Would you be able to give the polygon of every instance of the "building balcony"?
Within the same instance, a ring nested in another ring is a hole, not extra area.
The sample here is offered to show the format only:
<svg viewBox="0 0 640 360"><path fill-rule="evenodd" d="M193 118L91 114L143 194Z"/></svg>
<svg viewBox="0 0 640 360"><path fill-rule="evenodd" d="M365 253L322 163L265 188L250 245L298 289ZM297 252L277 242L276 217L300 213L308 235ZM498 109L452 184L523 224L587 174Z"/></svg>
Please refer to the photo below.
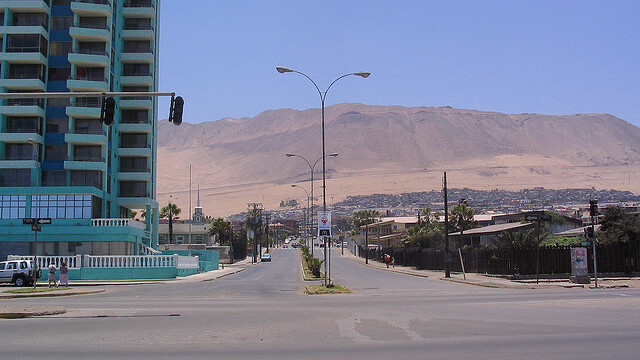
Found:
<svg viewBox="0 0 640 360"><path fill-rule="evenodd" d="M117 180L122 181L151 181L151 176L150 169L147 169L147 171L122 171L118 172L117 176Z"/></svg>
<svg viewBox="0 0 640 360"><path fill-rule="evenodd" d="M7 143L28 143L30 138L36 142L34 143L42 144L44 143L44 139L42 135L34 131L36 130L30 130L34 132L13 132L9 131L0 133L0 141Z"/></svg>
<svg viewBox="0 0 640 360"><path fill-rule="evenodd" d="M80 157L70 156L65 159L64 166L64 170L96 170L106 172L107 168L106 160L104 157L98 158L94 158Z"/></svg>
<svg viewBox="0 0 640 360"><path fill-rule="evenodd" d="M79 27L74 26L69 28L69 33L72 38L79 41L109 41L111 37L110 30L106 29L91 28Z"/></svg>
<svg viewBox="0 0 640 360"><path fill-rule="evenodd" d="M26 1L4 0L0 0L0 8L9 8L13 12L45 12L48 14L50 14L49 0L30 0ZM43 10L41 11L35 11L37 10Z"/></svg>
<svg viewBox="0 0 640 360"><path fill-rule="evenodd" d="M120 81L121 85L125 86L126 85L143 85L150 86L154 85L154 79L152 75L150 74L145 75L120 76Z"/></svg>
<svg viewBox="0 0 640 360"><path fill-rule="evenodd" d="M118 130L119 132L128 133L152 133L153 128L152 127L150 122L144 123L124 123L121 121L119 125Z"/></svg>
<svg viewBox="0 0 640 360"><path fill-rule="evenodd" d="M91 107L71 106L67 106L66 109L66 113L68 116L77 117L97 119L101 118L101 107Z"/></svg>
<svg viewBox="0 0 640 360"><path fill-rule="evenodd" d="M125 40L154 40L155 38L155 31L150 29L146 30L123 30L122 33L122 38Z"/></svg>
<svg viewBox="0 0 640 360"><path fill-rule="evenodd" d="M152 150L149 144L149 147L141 148L137 148L125 147L121 145L121 146L118 150L118 155L121 156L132 156L147 157L151 157L152 155Z"/></svg>
<svg viewBox="0 0 640 360"><path fill-rule="evenodd" d="M152 1L137 1L129 0L124 4L123 13L124 17L148 18L152 18L156 17L156 9Z"/></svg>
<svg viewBox="0 0 640 360"><path fill-rule="evenodd" d="M124 99L120 100L119 107L122 109L152 109L153 105L153 101L151 99L145 100L129 100L126 98L122 98Z"/></svg>
<svg viewBox="0 0 640 360"><path fill-rule="evenodd" d="M42 35L45 39L49 40L49 34L47 29L40 25L15 25L13 26L0 26L0 31L6 34L38 34ZM6 52L41 52L42 49L46 53L47 48L41 49L37 46L31 47L11 47L7 46Z"/></svg>
<svg viewBox="0 0 640 360"><path fill-rule="evenodd" d="M121 55L121 61L124 63L153 63L155 59L155 55L154 54L150 52L136 53L124 53L124 51Z"/></svg>
<svg viewBox="0 0 640 360"><path fill-rule="evenodd" d="M65 141L72 144L77 145L106 145L108 140L106 133L103 129L100 134L75 133L65 133Z"/></svg>
<svg viewBox="0 0 640 360"><path fill-rule="evenodd" d="M48 64L46 56L39 52L39 50L37 50L33 52L0 52L0 59L11 63L37 64Z"/></svg>
<svg viewBox="0 0 640 360"><path fill-rule="evenodd" d="M31 169L39 167L38 161L34 160L16 160L4 159L0 159L0 169Z"/></svg>
<svg viewBox="0 0 640 360"><path fill-rule="evenodd" d="M109 57L105 54L86 54L73 52L68 54L68 58L69 62L77 66L84 67L99 66L103 66L105 67L110 66L110 61Z"/></svg>
<svg viewBox="0 0 640 360"><path fill-rule="evenodd" d="M67 86L70 90L80 92L103 92L109 90L109 86L108 79L105 78L92 80L92 78L79 78L78 77L67 80Z"/></svg>
<svg viewBox="0 0 640 360"><path fill-rule="evenodd" d="M0 114L7 116L38 116L44 118L46 114L44 108L38 105L5 105L0 107Z"/></svg>
<svg viewBox="0 0 640 360"><path fill-rule="evenodd" d="M146 193L145 196L136 197L132 197L124 196L120 195L117 200L119 206L130 208L142 208L149 205L149 206L153 205L153 201L150 197L150 193Z"/></svg>
<svg viewBox="0 0 640 360"><path fill-rule="evenodd" d="M46 86L44 82L40 79L0 79L0 87L5 87L6 89L17 90L39 90L46 91Z"/></svg>
<svg viewBox="0 0 640 360"><path fill-rule="evenodd" d="M107 0L77 0L71 3L71 10L76 14L83 16L109 16L111 13L111 6Z"/></svg>

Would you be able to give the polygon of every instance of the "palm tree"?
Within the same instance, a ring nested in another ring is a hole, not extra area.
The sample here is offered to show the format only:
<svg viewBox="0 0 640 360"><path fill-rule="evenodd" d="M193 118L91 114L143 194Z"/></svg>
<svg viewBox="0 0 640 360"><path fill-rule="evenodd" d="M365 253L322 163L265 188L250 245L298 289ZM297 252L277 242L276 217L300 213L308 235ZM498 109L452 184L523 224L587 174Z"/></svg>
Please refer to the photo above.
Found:
<svg viewBox="0 0 640 360"><path fill-rule="evenodd" d="M169 226L169 243L171 243L173 236L173 219L179 219L178 215L180 214L181 210L177 205L173 203L169 203L169 204L161 209L159 216L159 218L167 218Z"/></svg>
<svg viewBox="0 0 640 360"><path fill-rule="evenodd" d="M359 232L361 226L371 224L377 221L380 217L380 213L376 210L362 210L354 212L353 217L353 224L355 229Z"/></svg>
<svg viewBox="0 0 640 360"><path fill-rule="evenodd" d="M452 209L449 216L453 231L459 231L473 228L478 225L474 222L473 217L474 213L472 208L468 206L466 202L461 202Z"/></svg>
<svg viewBox="0 0 640 360"><path fill-rule="evenodd" d="M217 218L212 220L209 231L209 236L216 236L220 244L225 243L231 246L232 235L233 237L231 223L221 218Z"/></svg>

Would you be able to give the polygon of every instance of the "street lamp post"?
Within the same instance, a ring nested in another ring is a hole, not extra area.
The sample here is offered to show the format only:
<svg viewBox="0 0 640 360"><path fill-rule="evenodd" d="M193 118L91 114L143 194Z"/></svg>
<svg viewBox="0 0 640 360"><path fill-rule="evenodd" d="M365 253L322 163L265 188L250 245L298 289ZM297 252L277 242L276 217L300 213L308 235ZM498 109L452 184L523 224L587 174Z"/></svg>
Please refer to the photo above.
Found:
<svg viewBox="0 0 640 360"><path fill-rule="evenodd" d="M36 212L34 217L34 208L31 209L31 218L35 218L39 219L39 213L40 215L39 207L40 203L39 194L39 154L37 144L34 139L30 138L29 137L28 141L32 146L32 157L36 162L35 192L35 203L32 199L32 204L36 203L35 204L35 208ZM38 221L32 226L36 226L34 233L34 258L33 281L33 288L35 289L38 278L38 269L39 269L37 261L37 239L39 222Z"/></svg>
<svg viewBox="0 0 640 360"><path fill-rule="evenodd" d="M173 234L173 227L172 220L173 212L172 205L171 201L173 197L173 195L169 195L168 212L168 235L169 237L168 242L170 245L172 240Z"/></svg>
<svg viewBox="0 0 640 360"><path fill-rule="evenodd" d="M340 76L331 82L330 84L324 92L322 92L314 80L307 75L299 71L280 66L275 69L280 73L285 73L292 72L297 73L307 78L314 86L318 92L321 102L322 137L322 146L323 182L322 186L323 192L323 212L326 212L326 167L325 144L325 102L326 96L330 88L339 80L345 77L353 75L362 77L363 78L367 78L370 74L370 72L357 72L345 74ZM325 269L325 275L324 284L325 286L329 285L330 277L330 254L328 250L328 237L324 236Z"/></svg>
<svg viewBox="0 0 640 360"><path fill-rule="evenodd" d="M292 153L286 153L285 155L288 157L298 157L304 160L309 166L311 175L310 178L311 205L310 210L311 235L312 238L311 243L311 254L313 258L313 240L314 234L313 230L314 222L314 217L313 213L314 205L313 200L314 202L314 175L315 167L320 160L323 159L322 157L318 158L312 165L306 158L300 155ZM338 156L338 153L330 153L325 155L325 157L334 157Z"/></svg>
<svg viewBox="0 0 640 360"><path fill-rule="evenodd" d="M299 188L303 190L305 193L307 197L307 213L309 213L310 196L308 191L304 188L301 186L294 184L290 185L295 188ZM307 241L310 241L309 240L310 236L309 225L310 225L308 221L307 220L308 215L307 215L303 217L303 220L305 224L305 231L307 234ZM313 241L311 237L311 249L313 246Z"/></svg>

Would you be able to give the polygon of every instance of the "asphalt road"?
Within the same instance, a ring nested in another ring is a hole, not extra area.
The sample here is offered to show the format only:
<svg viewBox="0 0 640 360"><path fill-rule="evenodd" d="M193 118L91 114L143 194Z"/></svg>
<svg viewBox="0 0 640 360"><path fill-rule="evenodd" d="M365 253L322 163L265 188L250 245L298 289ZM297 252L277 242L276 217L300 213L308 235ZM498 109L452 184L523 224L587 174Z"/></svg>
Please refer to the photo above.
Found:
<svg viewBox="0 0 640 360"><path fill-rule="evenodd" d="M351 288L354 294L304 296L298 252L294 249L278 249L273 252L273 262L248 265L245 271L209 282L112 286L103 294L41 299L3 300L2 305L36 304L65 306L70 312L60 316L0 321L0 358L93 359L109 358L162 359L190 358L225 359L393 359L637 359L640 352L640 291L636 289L544 289L524 290L486 288L417 277L369 268L342 258L335 251L332 257L332 272L335 282Z"/></svg>

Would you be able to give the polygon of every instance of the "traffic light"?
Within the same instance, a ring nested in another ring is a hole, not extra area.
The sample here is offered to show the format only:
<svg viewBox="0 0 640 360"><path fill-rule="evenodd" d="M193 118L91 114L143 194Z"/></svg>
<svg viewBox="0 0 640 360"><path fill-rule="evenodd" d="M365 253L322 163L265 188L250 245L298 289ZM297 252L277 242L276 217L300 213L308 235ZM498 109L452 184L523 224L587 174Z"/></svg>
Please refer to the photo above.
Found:
<svg viewBox="0 0 640 360"><path fill-rule="evenodd" d="M101 120L105 125L110 126L114 123L115 110L116 102L113 97L107 97L102 99Z"/></svg>
<svg viewBox="0 0 640 360"><path fill-rule="evenodd" d="M184 101L181 96L175 97L175 99L172 95L169 118L169 121L174 123L175 125L179 125L182 123L183 111Z"/></svg>
<svg viewBox="0 0 640 360"><path fill-rule="evenodd" d="M596 200L589 200L590 206L590 216L594 216L592 217L598 216L598 201Z"/></svg>
<svg viewBox="0 0 640 360"><path fill-rule="evenodd" d="M594 231L592 227L591 226L587 226L589 227L586 227L584 231L585 231L585 238L588 240L592 240L594 237Z"/></svg>

